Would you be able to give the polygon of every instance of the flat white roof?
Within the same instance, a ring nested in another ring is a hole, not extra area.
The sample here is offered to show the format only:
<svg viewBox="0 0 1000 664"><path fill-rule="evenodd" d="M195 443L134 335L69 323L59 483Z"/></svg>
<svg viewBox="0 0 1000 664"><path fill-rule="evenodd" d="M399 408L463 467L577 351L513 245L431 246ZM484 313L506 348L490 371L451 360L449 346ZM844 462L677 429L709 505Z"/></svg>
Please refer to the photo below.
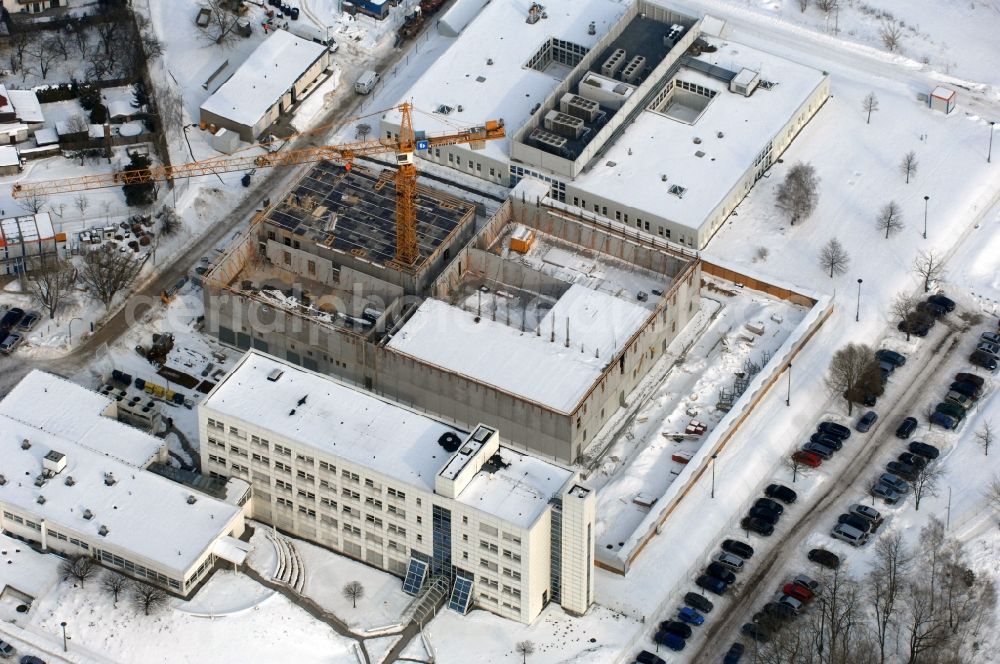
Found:
<svg viewBox="0 0 1000 664"><path fill-rule="evenodd" d="M38 98L33 90L7 90L6 94L14 108L17 116L20 121L27 123L39 123L45 120Z"/></svg>
<svg viewBox="0 0 1000 664"><path fill-rule="evenodd" d="M279 29L275 31L259 45L229 79L201 106L201 110L226 118L236 123L252 127L281 96L288 91L307 69L327 51L326 47Z"/></svg>
<svg viewBox="0 0 1000 664"><path fill-rule="evenodd" d="M590 170L577 176L572 186L589 193L610 198L623 205L651 213L692 229L699 229L710 214L752 165L756 157L822 82L825 76L821 71L739 44L706 37L706 41L719 48L715 53L703 53L699 59L735 72L750 64L763 80L776 84L769 90L760 87L749 97L729 92L726 82L686 67L680 69L675 78L718 92L693 125L681 122L657 112L644 110ZM671 194L668 190L673 184L685 188L682 196Z"/></svg>
<svg viewBox="0 0 1000 664"><path fill-rule="evenodd" d="M179 580L219 536L224 535L240 508L198 493L193 504L187 502L192 490L153 473L130 466L70 441L0 415L0 471L7 480L0 488L0 501L46 521L50 530L83 536L91 543L98 544L103 541L177 573ZM39 488L34 480L43 472L43 457L52 450L65 454L67 467ZM115 481L110 487L106 482L106 473L112 473ZM24 439L30 440L29 450L21 448ZM84 512L89 509L94 516L90 519L84 519ZM99 534L102 525L108 529L106 535ZM73 484L67 485L66 478L72 476Z"/></svg>
<svg viewBox="0 0 1000 664"><path fill-rule="evenodd" d="M222 417L232 416L319 451L334 455L418 487L433 491L437 472L451 456L437 441L444 433L454 432L464 439L465 433L419 413L348 386L328 377L250 350L199 406ZM267 378L275 369L282 372L282 376L273 382Z"/></svg>
<svg viewBox="0 0 1000 664"><path fill-rule="evenodd" d="M501 446L499 452L502 461L508 465L493 472L484 469L478 472L455 500L459 502L525 528L529 527L544 511L555 493L559 491L572 476L573 472L527 454Z"/></svg>
<svg viewBox="0 0 1000 664"><path fill-rule="evenodd" d="M552 314L544 319L537 329L523 332L486 316L475 322L475 314L435 299L425 300L407 323L387 344L397 351L566 413L570 412L598 378L613 356L650 314L649 310L611 295L574 285L555 305L555 342L551 341ZM566 346L566 315L570 316L570 347ZM595 348L601 349L595 358Z"/></svg>
<svg viewBox="0 0 1000 664"><path fill-rule="evenodd" d="M492 119L503 119L510 132L506 138L486 142L485 148L478 153L497 160L507 160L510 152L510 135L529 119L533 107L543 102L569 71L565 65L552 65L556 75L530 69L525 65L551 37L567 41L591 49L626 10L628 5L615 0L547 0L542 3L547 17L531 25L526 22L530 2L526 1L495 1L488 4L401 98L411 100L416 110L423 111L414 115L414 129L430 133L454 131L456 124L477 125ZM386 121L399 124L399 114L394 111L386 114ZM443 105L455 109L448 116L433 112ZM590 22L596 23L596 35L587 34Z"/></svg>
<svg viewBox="0 0 1000 664"><path fill-rule="evenodd" d="M19 155L17 149L13 146L0 146L0 166L14 166L20 163Z"/></svg>
<svg viewBox="0 0 1000 664"><path fill-rule="evenodd" d="M52 557L37 552L24 542L0 533L0 594L8 586L24 593L36 599L46 594L60 579L57 561ZM0 619L7 620L13 619L17 614L13 612L13 606L0 604ZM10 608L11 615L7 615Z"/></svg>
<svg viewBox="0 0 1000 664"><path fill-rule="evenodd" d="M163 445L163 441L132 427L102 415L113 402L111 398L97 393L54 375L34 369L16 385L0 403L0 415L86 447L95 453L113 458L134 468L143 468L151 462Z"/></svg>
<svg viewBox="0 0 1000 664"><path fill-rule="evenodd" d="M956 95L955 91L948 88L942 86L938 86L933 90L932 95L934 97L944 99L950 99Z"/></svg>

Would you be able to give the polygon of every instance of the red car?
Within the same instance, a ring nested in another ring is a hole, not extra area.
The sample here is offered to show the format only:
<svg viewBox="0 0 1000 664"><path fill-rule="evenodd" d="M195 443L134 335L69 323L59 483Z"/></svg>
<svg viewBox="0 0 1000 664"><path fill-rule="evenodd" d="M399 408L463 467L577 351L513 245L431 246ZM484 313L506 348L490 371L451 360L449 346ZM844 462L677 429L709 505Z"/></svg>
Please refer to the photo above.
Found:
<svg viewBox="0 0 1000 664"><path fill-rule="evenodd" d="M782 589L783 593L792 597L804 603L810 602L814 596L813 592L801 585L794 583L786 583Z"/></svg>
<svg viewBox="0 0 1000 664"><path fill-rule="evenodd" d="M822 458L815 453L799 450L792 455L792 459L804 465L814 468L820 467L822 463Z"/></svg>

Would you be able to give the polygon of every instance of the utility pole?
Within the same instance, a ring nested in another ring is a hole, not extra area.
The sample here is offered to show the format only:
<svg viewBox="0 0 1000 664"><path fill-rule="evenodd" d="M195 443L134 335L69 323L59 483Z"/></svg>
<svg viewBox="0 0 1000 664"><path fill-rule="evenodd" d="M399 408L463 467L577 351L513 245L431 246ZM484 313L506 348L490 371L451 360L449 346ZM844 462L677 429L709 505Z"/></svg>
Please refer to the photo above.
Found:
<svg viewBox="0 0 1000 664"><path fill-rule="evenodd" d="M790 407L791 380L792 363L790 361L788 365L787 375L788 377L787 386L786 407Z"/></svg>
<svg viewBox="0 0 1000 664"><path fill-rule="evenodd" d="M857 305L856 318L856 322L859 322L860 318L860 304L861 286L863 282L862 277L857 279L858 287Z"/></svg>
<svg viewBox="0 0 1000 664"><path fill-rule="evenodd" d="M924 222L923 239L927 239L927 215L929 196L925 194L924 199L925 203L924 218Z"/></svg>
<svg viewBox="0 0 1000 664"><path fill-rule="evenodd" d="M991 164L991 157L993 137L995 121L989 121L990 129L989 142L988 157L987 162Z"/></svg>
<svg viewBox="0 0 1000 664"><path fill-rule="evenodd" d="M711 499L714 499L715 487L715 462L717 458L718 454L713 454L711 457L712 484L711 491Z"/></svg>

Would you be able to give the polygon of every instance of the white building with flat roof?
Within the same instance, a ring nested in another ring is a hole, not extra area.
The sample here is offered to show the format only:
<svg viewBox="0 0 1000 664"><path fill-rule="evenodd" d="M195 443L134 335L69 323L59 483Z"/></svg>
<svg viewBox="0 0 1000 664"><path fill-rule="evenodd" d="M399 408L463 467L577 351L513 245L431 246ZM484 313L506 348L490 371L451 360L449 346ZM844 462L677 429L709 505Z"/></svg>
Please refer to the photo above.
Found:
<svg viewBox="0 0 1000 664"><path fill-rule="evenodd" d="M238 504L218 500L146 470L146 465L160 457L163 446L159 439L107 418L115 402L60 378L34 370L0 404L0 530L31 543L40 550L66 556L86 556L113 570L188 597L208 575L219 557L231 559L229 541L244 532L244 512Z"/></svg>
<svg viewBox="0 0 1000 664"><path fill-rule="evenodd" d="M558 602L569 612L584 613L593 599L593 550L594 492L580 484L574 471L501 445L499 431L481 424L471 434L327 377L251 349L198 406L203 468L216 476L246 478L253 486L253 517L404 578L403 591L419 596L447 593L449 607L464 614L473 605L512 619L530 623L548 602Z"/></svg>

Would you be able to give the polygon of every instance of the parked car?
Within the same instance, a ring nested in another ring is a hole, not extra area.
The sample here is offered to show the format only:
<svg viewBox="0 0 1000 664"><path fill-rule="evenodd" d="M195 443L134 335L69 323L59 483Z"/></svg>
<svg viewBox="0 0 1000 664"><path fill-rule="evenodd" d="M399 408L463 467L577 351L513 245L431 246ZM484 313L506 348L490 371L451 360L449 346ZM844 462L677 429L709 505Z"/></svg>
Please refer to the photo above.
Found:
<svg viewBox="0 0 1000 664"><path fill-rule="evenodd" d="M838 524L831 533L832 537L845 542L852 546L857 547L864 545L867 542L869 534L846 524Z"/></svg>
<svg viewBox="0 0 1000 664"><path fill-rule="evenodd" d="M719 552L713 560L718 563L735 572L739 572L743 570L744 561L742 558L733 554L725 552Z"/></svg>
<svg viewBox="0 0 1000 664"><path fill-rule="evenodd" d="M981 395L981 388L970 382L955 381L950 384L949 389L950 391L959 393L971 399L977 400Z"/></svg>
<svg viewBox="0 0 1000 664"><path fill-rule="evenodd" d="M10 644L5 641L0 640L0 657L4 658L8 658L13 657L17 650Z"/></svg>
<svg viewBox="0 0 1000 664"><path fill-rule="evenodd" d="M935 411L943 413L952 417L960 421L965 418L965 410L956 404L949 402L939 402L935 407Z"/></svg>
<svg viewBox="0 0 1000 664"><path fill-rule="evenodd" d="M843 513L838 516L838 524L845 524L857 529L862 532L867 533L873 531L873 524L869 521L857 515L849 513Z"/></svg>
<svg viewBox="0 0 1000 664"><path fill-rule="evenodd" d="M718 579L728 585L732 585L736 580L736 578L732 571L717 562L712 562L705 568L705 574Z"/></svg>
<svg viewBox="0 0 1000 664"><path fill-rule="evenodd" d="M820 548L816 548L809 551L808 556L807 556L809 560L829 569L837 569L840 564L840 558L835 554L827 550Z"/></svg>
<svg viewBox="0 0 1000 664"><path fill-rule="evenodd" d="M757 507L762 507L778 513L779 515L783 513L785 507L776 501L769 498L760 498L755 501L754 506Z"/></svg>
<svg viewBox="0 0 1000 664"><path fill-rule="evenodd" d="M897 458L900 462L908 464L918 468L923 468L928 463L928 459L926 457L908 452L905 452L900 454Z"/></svg>
<svg viewBox="0 0 1000 664"><path fill-rule="evenodd" d="M780 514L771 510L759 507L752 507L748 513L748 517L758 519L766 522L772 525L776 525L780 518Z"/></svg>
<svg viewBox="0 0 1000 664"><path fill-rule="evenodd" d="M904 495L909 493L910 489L909 483L897 476L891 473L884 473L880 476L878 481L891 487L899 493Z"/></svg>
<svg viewBox="0 0 1000 664"><path fill-rule="evenodd" d="M930 315L935 318L939 318L943 316L947 313L947 310L942 306L933 302L926 301L918 303L915 309L917 312Z"/></svg>
<svg viewBox="0 0 1000 664"><path fill-rule="evenodd" d="M893 505L897 504L902 500L903 496L890 486L877 481L873 486L872 491L873 495L882 499L886 504Z"/></svg>
<svg viewBox="0 0 1000 664"><path fill-rule="evenodd" d="M770 619L787 620L795 617L796 613L795 609L787 604L782 604L778 602L769 602L762 607L762 610L754 615L754 622L760 622L759 617Z"/></svg>
<svg viewBox="0 0 1000 664"><path fill-rule="evenodd" d="M703 573L695 581L696 585L717 595L723 595L729 587L726 584L718 579Z"/></svg>
<svg viewBox="0 0 1000 664"><path fill-rule="evenodd" d="M813 593L808 588L792 583L787 583L782 587L782 591L785 595L796 599L803 603L807 603L811 601L813 597Z"/></svg>
<svg viewBox="0 0 1000 664"><path fill-rule="evenodd" d="M671 632L661 631L656 634L654 638L655 641L673 651L682 651L686 645L685 639Z"/></svg>
<svg viewBox="0 0 1000 664"><path fill-rule="evenodd" d="M664 660L657 655L643 649L636 657L635 664L666 664L665 660Z"/></svg>
<svg viewBox="0 0 1000 664"><path fill-rule="evenodd" d="M977 349L969 357L969 361L976 366L980 367L992 372L997 369L997 358L990 354Z"/></svg>
<svg viewBox="0 0 1000 664"><path fill-rule="evenodd" d="M18 323L17 328L22 331L27 332L33 330L37 325L41 318L41 314L36 311L29 311Z"/></svg>
<svg viewBox="0 0 1000 664"><path fill-rule="evenodd" d="M847 427L838 423L830 421L823 421L818 425L817 430L824 433L836 436L844 440L850 437L851 433L850 429Z"/></svg>
<svg viewBox="0 0 1000 664"><path fill-rule="evenodd" d="M897 461L893 461L888 463L886 467L887 471L900 477L909 482L911 482L915 480L919 472L917 468L911 465Z"/></svg>
<svg viewBox="0 0 1000 664"><path fill-rule="evenodd" d="M818 432L811 435L809 442L820 444L835 451L840 451L843 446L843 442L837 437Z"/></svg>
<svg viewBox="0 0 1000 664"><path fill-rule="evenodd" d="M0 320L0 330L9 331L15 327L24 315L24 311L20 308L14 307L7 311Z"/></svg>
<svg viewBox="0 0 1000 664"><path fill-rule="evenodd" d="M741 520L741 527L745 530L756 533L762 536L769 536L773 534L774 528L772 524L757 518L750 517L746 517Z"/></svg>
<svg viewBox="0 0 1000 664"><path fill-rule="evenodd" d="M791 458L803 465L813 468L817 468L821 466L823 459L814 453L807 451L799 450L792 454Z"/></svg>
<svg viewBox="0 0 1000 664"><path fill-rule="evenodd" d="M967 411L974 406L974 400L967 396L956 391L949 391L945 397L945 401L957 405L965 411Z"/></svg>
<svg viewBox="0 0 1000 664"><path fill-rule="evenodd" d="M878 510L870 506L861 504L854 504L849 509L850 512L863 518L874 524L876 529L881 525L883 518Z"/></svg>
<svg viewBox="0 0 1000 664"><path fill-rule="evenodd" d="M25 655L19 660L19 664L46 664L46 662L40 658L36 656L32 655Z"/></svg>
<svg viewBox="0 0 1000 664"><path fill-rule="evenodd" d="M740 661L745 651L745 648L742 643L734 642L725 655L723 660L723 664L739 664Z"/></svg>
<svg viewBox="0 0 1000 664"><path fill-rule="evenodd" d="M0 343L0 353L7 354L11 353L20 345L23 340L23 336L19 333L15 332L10 332Z"/></svg>
<svg viewBox="0 0 1000 664"><path fill-rule="evenodd" d="M704 616L692 607L684 606L678 612L678 619L683 622L698 626L702 625L705 620Z"/></svg>
<svg viewBox="0 0 1000 664"><path fill-rule="evenodd" d="M901 321L896 325L899 331L919 337L925 337L929 332L931 325L924 321L911 319L910 318Z"/></svg>
<svg viewBox="0 0 1000 664"><path fill-rule="evenodd" d="M952 312L955 308L956 305L954 301L940 294L928 296L927 301L943 307L948 312Z"/></svg>
<svg viewBox="0 0 1000 664"><path fill-rule="evenodd" d="M977 350L985 352L995 357L1000 356L1000 344L986 341L981 341L977 346Z"/></svg>
<svg viewBox="0 0 1000 664"><path fill-rule="evenodd" d="M823 460L830 460L835 452L836 451L820 443L808 442L802 446L801 450L815 454Z"/></svg>
<svg viewBox="0 0 1000 664"><path fill-rule="evenodd" d="M979 375L965 372L955 373L954 379L957 381L971 383L982 389L985 384L985 379Z"/></svg>
<svg viewBox="0 0 1000 664"><path fill-rule="evenodd" d="M855 429L859 432L868 432L878 419L878 414L870 410L863 414L855 426Z"/></svg>
<svg viewBox="0 0 1000 664"><path fill-rule="evenodd" d="M737 555L745 560L751 559L755 550L750 545L738 540L730 539L725 539L720 547L726 552Z"/></svg>
<svg viewBox="0 0 1000 664"><path fill-rule="evenodd" d="M786 606L796 615L801 611L805 604L800 600L784 593L778 600L779 604Z"/></svg>
<svg viewBox="0 0 1000 664"><path fill-rule="evenodd" d="M796 492L788 487L780 484L771 484L766 487L764 492L765 496L779 500L787 504L791 504L795 502L797 498Z"/></svg>
<svg viewBox="0 0 1000 664"><path fill-rule="evenodd" d="M935 411L930 417L929 420L932 425L937 425L950 430L956 429L961 422L957 419L952 417L944 413Z"/></svg>
<svg viewBox="0 0 1000 664"><path fill-rule="evenodd" d="M690 638L692 634L691 626L683 622L668 620L660 623L659 628L659 632L670 632L684 639Z"/></svg>
<svg viewBox="0 0 1000 664"><path fill-rule="evenodd" d="M1000 332L985 332L980 335L980 340L996 344L1000 344Z"/></svg>
<svg viewBox="0 0 1000 664"><path fill-rule="evenodd" d="M815 596L821 595L821 586L819 582L803 574L798 574L793 578L792 583L799 585L809 590Z"/></svg>
<svg viewBox="0 0 1000 664"><path fill-rule="evenodd" d="M899 353L888 349L881 349L875 352L875 357L882 362L888 362L898 367L903 366L906 362L906 357Z"/></svg>
<svg viewBox="0 0 1000 664"><path fill-rule="evenodd" d="M770 641L770 633L763 627L755 623L750 622L743 625L741 629L742 634L755 641L765 643Z"/></svg>
<svg viewBox="0 0 1000 664"><path fill-rule="evenodd" d="M908 446L909 451L914 454L922 456L930 460L937 459L940 453L938 449L934 446L929 444L917 441L913 441Z"/></svg>
<svg viewBox="0 0 1000 664"><path fill-rule="evenodd" d="M916 418L912 417L906 417L897 428L895 433L896 437L904 440L913 435L917 428L918 422Z"/></svg>
<svg viewBox="0 0 1000 664"><path fill-rule="evenodd" d="M687 592L684 597L684 602L704 614L710 613L714 607L713 603L701 594L693 592Z"/></svg>

